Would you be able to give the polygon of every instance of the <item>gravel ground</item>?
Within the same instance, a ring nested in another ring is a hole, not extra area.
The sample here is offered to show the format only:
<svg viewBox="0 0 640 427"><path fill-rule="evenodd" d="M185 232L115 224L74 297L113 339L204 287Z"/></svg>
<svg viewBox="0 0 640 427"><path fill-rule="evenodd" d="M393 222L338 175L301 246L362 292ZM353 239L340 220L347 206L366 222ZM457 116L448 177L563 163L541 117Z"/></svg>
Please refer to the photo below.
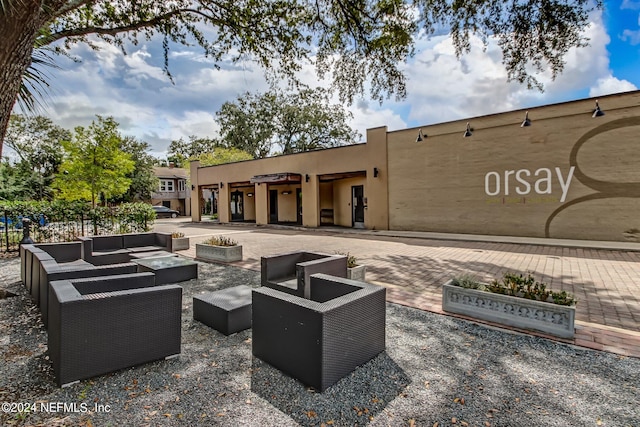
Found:
<svg viewBox="0 0 640 427"><path fill-rule="evenodd" d="M21 414L0 411L0 425L172 426L211 425L232 426L359 425L382 426L589 426L640 426L640 360L566 345L535 337L511 333L444 316L391 304L387 305L387 350L321 394L288 377L251 355L251 330L226 337L192 319L192 296L200 292L243 284L259 286L259 273L233 267L200 263L200 280L184 281L182 354L178 358L151 363L84 381L63 389L56 388L47 354L47 337L39 313L19 283L19 259L0 259L0 287L18 295L0 300L0 402L78 405L78 413L69 407L50 412L39 411ZM94 412L95 404L108 406L109 411Z"/></svg>

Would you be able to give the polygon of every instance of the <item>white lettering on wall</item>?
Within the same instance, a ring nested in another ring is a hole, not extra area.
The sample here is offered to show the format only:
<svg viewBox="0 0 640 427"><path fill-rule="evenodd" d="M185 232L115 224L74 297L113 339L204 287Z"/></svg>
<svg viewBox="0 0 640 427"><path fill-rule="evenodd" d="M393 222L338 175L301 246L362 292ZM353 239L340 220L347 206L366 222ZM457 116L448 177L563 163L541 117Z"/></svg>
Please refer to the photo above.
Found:
<svg viewBox="0 0 640 427"><path fill-rule="evenodd" d="M500 175L496 172L490 172L485 175L485 193L490 196L495 196L499 194L500 192ZM490 177L493 177L491 176L495 177L495 191L490 191Z"/></svg>
<svg viewBox="0 0 640 427"><path fill-rule="evenodd" d="M503 175L494 171L488 172L485 176L485 193L489 196L497 196L501 194L508 196L512 189L519 195L526 196L532 192L532 183L528 180L532 175L537 179L533 183L533 190L538 194L552 194L554 185L553 180L553 173L551 169L547 168L539 168L532 174L530 170L526 169L514 170L505 170ZM575 166L571 166L566 176L563 176L562 170L557 166L555 169L558 184L562 193L560 202L565 202L575 170Z"/></svg>

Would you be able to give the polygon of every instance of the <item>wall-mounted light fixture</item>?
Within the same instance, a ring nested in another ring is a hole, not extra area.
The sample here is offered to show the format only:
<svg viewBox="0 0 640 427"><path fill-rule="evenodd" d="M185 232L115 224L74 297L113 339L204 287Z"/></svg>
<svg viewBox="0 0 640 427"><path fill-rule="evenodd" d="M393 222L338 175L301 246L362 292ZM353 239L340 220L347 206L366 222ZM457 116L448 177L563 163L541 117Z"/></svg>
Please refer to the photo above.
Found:
<svg viewBox="0 0 640 427"><path fill-rule="evenodd" d="M469 122L467 122L466 129L466 130L463 135L463 137L468 137L472 136L472 129Z"/></svg>
<svg viewBox="0 0 640 427"><path fill-rule="evenodd" d="M596 107L592 115L593 118L598 117L604 116L606 114L600 109L599 104L597 99L595 103L596 105Z"/></svg>
<svg viewBox="0 0 640 427"><path fill-rule="evenodd" d="M224 183L222 182L221 181L219 185L221 189L222 188L224 187Z"/></svg>
<svg viewBox="0 0 640 427"><path fill-rule="evenodd" d="M247 197L253 197L254 195L254 193L250 193L252 192L248 193L247 192Z"/></svg>
<svg viewBox="0 0 640 427"><path fill-rule="evenodd" d="M425 134L421 131L423 130L421 128L418 133L418 135L415 142L420 142L427 138L427 134Z"/></svg>
<svg viewBox="0 0 640 427"><path fill-rule="evenodd" d="M192 183L191 188L192 191L195 190L195 184L194 186Z"/></svg>
<svg viewBox="0 0 640 427"><path fill-rule="evenodd" d="M379 174L379 171L377 167L374 167L373 170L373 174L374 178L377 178Z"/></svg>
<svg viewBox="0 0 640 427"><path fill-rule="evenodd" d="M291 194L291 191L282 191L281 194L283 195L287 195Z"/></svg>
<svg viewBox="0 0 640 427"><path fill-rule="evenodd" d="M305 182L309 182L310 181L310 177L309 174L305 174Z"/></svg>
<svg viewBox="0 0 640 427"><path fill-rule="evenodd" d="M522 127L526 127L531 126L531 122L529 118L528 117L528 110L525 115L525 117L523 121L520 126Z"/></svg>

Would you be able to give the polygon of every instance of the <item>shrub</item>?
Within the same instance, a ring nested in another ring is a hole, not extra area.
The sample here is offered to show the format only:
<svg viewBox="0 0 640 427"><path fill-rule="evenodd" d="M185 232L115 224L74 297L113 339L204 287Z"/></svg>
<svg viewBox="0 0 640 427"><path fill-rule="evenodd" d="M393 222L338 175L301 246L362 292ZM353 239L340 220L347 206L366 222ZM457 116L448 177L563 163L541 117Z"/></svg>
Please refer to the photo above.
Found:
<svg viewBox="0 0 640 427"><path fill-rule="evenodd" d="M347 253L341 252L335 252L336 255L340 255L348 257L347 258L347 268L351 268L355 267L359 265L356 257L348 252Z"/></svg>
<svg viewBox="0 0 640 427"><path fill-rule="evenodd" d="M185 237L184 233L183 232L179 232L175 231L171 233L172 238L181 238Z"/></svg>
<svg viewBox="0 0 640 427"><path fill-rule="evenodd" d="M469 274L465 274L454 278L452 284L465 288L474 289L481 289L485 287L477 280L475 276Z"/></svg>
<svg viewBox="0 0 640 427"><path fill-rule="evenodd" d="M202 244L210 245L215 246L236 246L238 245L237 241L234 240L230 238L223 236L214 236L202 242Z"/></svg>
<svg viewBox="0 0 640 427"><path fill-rule="evenodd" d="M555 292L547 289L547 284L536 281L534 277L528 272L527 275L512 273L505 273L501 281L495 280L486 285L482 285L470 276L464 276L452 279L452 284L460 287L483 290L488 292L519 297L534 300L568 306L574 305L578 302L573 296L565 291Z"/></svg>

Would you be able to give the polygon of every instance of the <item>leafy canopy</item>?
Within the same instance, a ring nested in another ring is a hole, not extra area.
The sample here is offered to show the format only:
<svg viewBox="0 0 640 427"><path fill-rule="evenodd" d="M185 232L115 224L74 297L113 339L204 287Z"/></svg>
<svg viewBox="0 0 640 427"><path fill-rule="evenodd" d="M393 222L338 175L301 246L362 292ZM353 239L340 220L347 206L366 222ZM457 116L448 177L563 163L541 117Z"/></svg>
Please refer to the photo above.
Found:
<svg viewBox="0 0 640 427"><path fill-rule="evenodd" d="M51 186L62 160L62 141L71 139L71 135L69 131L54 124L51 119L41 116L33 116L13 115L10 119L5 141L15 154L15 162L5 161L5 172L7 179L5 186L7 196L0 197L15 200L52 200L54 195L53 190Z"/></svg>
<svg viewBox="0 0 640 427"><path fill-rule="evenodd" d="M283 93L275 90L264 94L245 93L234 102L226 102L216 114L216 120L222 130L220 144L226 147L234 147L252 154L254 158L264 158L271 154L288 154L355 143L360 135L349 127L346 121L353 116L340 105L330 105L329 94L325 89L317 88L303 90L296 93Z"/></svg>
<svg viewBox="0 0 640 427"><path fill-rule="evenodd" d="M90 200L94 208L98 199L102 196L106 199L122 195L130 188L131 179L127 176L135 170L135 162L131 159L131 155L121 150L123 140L118 131L118 124L112 117L104 118L98 115L96 120L88 128L76 127L72 141L64 141L65 157L61 165L54 184L60 191L60 198L67 200Z"/></svg>
<svg viewBox="0 0 640 427"><path fill-rule="evenodd" d="M480 0L313 0L220 0L67 1L44 0L44 6L52 17L39 31L38 43L43 46L57 40L65 40L57 49L61 51L78 42L91 43L90 34L124 48L127 39L135 43L159 33L163 37L165 49L165 70L169 72L167 55L170 43L197 44L217 63L228 58L235 60L248 59L256 61L273 77L285 76L295 81L295 74L305 62L314 61L321 76L332 72L333 85L339 92L342 100L351 101L369 87L372 97L380 101L390 94L405 96L406 82L400 67L414 52L414 44L418 37L444 31L450 31L458 55L470 50L470 36L475 33L486 43L489 37L496 37L502 50L508 77L531 86L540 86L531 71L539 71L548 66L555 77L564 65L562 58L570 47L584 45L585 40L580 32L588 23L589 11L602 6L601 1L573 0Z"/></svg>

